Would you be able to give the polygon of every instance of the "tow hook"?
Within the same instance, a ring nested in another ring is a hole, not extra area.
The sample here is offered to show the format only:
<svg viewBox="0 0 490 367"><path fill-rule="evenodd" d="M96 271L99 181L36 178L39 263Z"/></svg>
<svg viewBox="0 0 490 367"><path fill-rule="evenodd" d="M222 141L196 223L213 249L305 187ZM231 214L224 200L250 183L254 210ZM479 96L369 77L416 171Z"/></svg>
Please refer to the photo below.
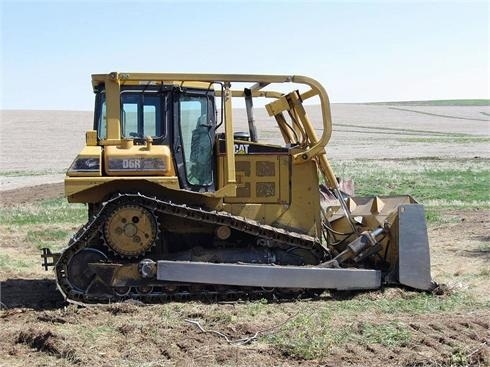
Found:
<svg viewBox="0 0 490 367"><path fill-rule="evenodd" d="M60 256L60 253L52 253L50 249L48 248L42 248L42 252L41 257L43 259L43 263L41 264L44 268L47 271L49 267L50 267L54 266L57 262Z"/></svg>

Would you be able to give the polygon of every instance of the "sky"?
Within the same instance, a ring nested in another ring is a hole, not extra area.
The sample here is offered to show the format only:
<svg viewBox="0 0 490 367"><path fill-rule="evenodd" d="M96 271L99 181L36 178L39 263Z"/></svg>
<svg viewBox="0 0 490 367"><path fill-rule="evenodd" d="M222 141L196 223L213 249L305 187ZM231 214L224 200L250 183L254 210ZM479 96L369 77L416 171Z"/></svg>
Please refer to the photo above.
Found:
<svg viewBox="0 0 490 367"><path fill-rule="evenodd" d="M326 88L332 102L356 102L443 99L490 98L490 46L489 1L184 1L117 1L113 0L49 1L0 0L0 68L0 109L92 110L93 102L90 74L115 71L136 72L174 72L307 75L320 81Z"/></svg>

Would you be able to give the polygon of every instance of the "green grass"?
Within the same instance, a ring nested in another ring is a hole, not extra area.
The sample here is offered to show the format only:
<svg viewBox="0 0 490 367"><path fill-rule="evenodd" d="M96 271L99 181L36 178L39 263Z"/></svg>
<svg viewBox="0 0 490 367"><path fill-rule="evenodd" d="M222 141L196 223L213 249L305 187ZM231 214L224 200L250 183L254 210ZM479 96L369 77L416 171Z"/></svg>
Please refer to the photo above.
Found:
<svg viewBox="0 0 490 367"><path fill-rule="evenodd" d="M411 338L409 328L399 322L391 321L385 324L378 324L369 322L351 323L337 325L333 322L334 314L325 310L313 313L306 313L298 316L282 328L279 332L266 337L266 341L286 354L294 357L308 360L320 358L327 356L332 347L348 343L353 343L363 345L379 344L389 347L395 347L408 344Z"/></svg>
<svg viewBox="0 0 490 367"><path fill-rule="evenodd" d="M86 222L86 209L84 205L80 204L71 204L62 198L39 202L38 204L28 204L20 206L8 207L0 208L0 223L7 225L23 225L27 226L34 225L47 224L51 225L56 224L64 224L68 223L79 224Z"/></svg>
<svg viewBox="0 0 490 367"><path fill-rule="evenodd" d="M477 206L490 207L490 167L488 160L467 160L463 162L430 160L396 161L346 161L334 164L336 173L342 177L354 179L356 196L380 195L402 195L409 194L424 204L451 207Z"/></svg>
<svg viewBox="0 0 490 367"><path fill-rule="evenodd" d="M377 324L368 322L358 324L358 330L359 334L352 334L356 336L352 338L360 344L364 345L377 344L392 348L400 346L405 346L411 341L411 335L408 327L399 322L391 321L385 324Z"/></svg>
<svg viewBox="0 0 490 367"><path fill-rule="evenodd" d="M411 341L411 331L405 324L397 320L398 316L403 317L414 315L432 314L441 315L446 312L461 312L483 308L488 306L460 292L444 296L435 296L431 294L401 291L397 294L392 295L376 292L359 294L352 299L347 300L305 304L299 310L299 314L279 328L277 332L264 337L265 341L289 356L305 359L317 359L328 355L332 347L352 343L356 345L367 345L378 344L392 348L400 346L405 346ZM390 320L382 322L377 320L376 315L390 315ZM355 321L358 315L369 315L368 320Z"/></svg>
<svg viewBox="0 0 490 367"><path fill-rule="evenodd" d="M454 99L450 100L437 100L415 101L408 101L386 102L381 102L365 103L368 104L389 105L398 106L396 105L419 106L490 106L490 99Z"/></svg>
<svg viewBox="0 0 490 367"><path fill-rule="evenodd" d="M417 129L399 128L390 127L382 126L377 127L375 126L369 126L354 124L340 123L336 123L335 126L338 127L343 127L359 129L360 130L343 130L346 131L361 133L366 133L387 134L400 136L421 135L429 135L436 138L442 137L443 138L470 138L474 136L462 133L454 133L435 131L430 131Z"/></svg>
<svg viewBox="0 0 490 367"><path fill-rule="evenodd" d="M440 297L427 293L406 291L394 297L390 297L389 294L383 294L378 298L373 299L372 295L379 295L376 293L363 293L353 299L345 300L341 302L328 304L331 313L348 316L356 313L361 310L368 313L375 313L377 312L389 314L407 314L418 315L442 312L459 311L475 308L482 306L478 301L462 292L456 292L446 296Z"/></svg>
<svg viewBox="0 0 490 367"><path fill-rule="evenodd" d="M262 299L257 301L248 303L247 306L247 312L250 316L254 317L264 312L267 308L268 303L267 299Z"/></svg>
<svg viewBox="0 0 490 367"><path fill-rule="evenodd" d="M459 137L456 136L452 137L418 137L402 138L397 141L403 142L414 143L432 143L451 144L455 143L457 144L480 143L490 143L490 138L482 136L463 136Z"/></svg>
<svg viewBox="0 0 490 367"><path fill-rule="evenodd" d="M47 200L31 204L25 204L21 206L5 207L0 207L0 223L5 231L22 234L26 245L37 250L47 247L54 251L58 251L65 247L68 242L69 237L75 232L76 228L83 224L87 221L86 207L81 204L71 204L61 197L57 199Z"/></svg>
<svg viewBox="0 0 490 367"><path fill-rule="evenodd" d="M481 244L479 248L480 253L481 252L490 253L490 242L486 242L482 244Z"/></svg>
<svg viewBox="0 0 490 367"><path fill-rule="evenodd" d="M420 114L430 116L445 118L454 119L464 120L481 121L488 121L488 119L483 118L467 117L452 115L443 114L431 112L416 110L407 108L395 107L391 106L393 107L389 107L390 109L408 112Z"/></svg>
<svg viewBox="0 0 490 367"><path fill-rule="evenodd" d="M33 267L34 261L27 261L20 259L12 258L11 256L4 254L0 254L0 269L4 271L9 270L26 270Z"/></svg>
<svg viewBox="0 0 490 367"><path fill-rule="evenodd" d="M304 309L301 313L282 327L279 332L270 335L265 338L267 342L282 351L282 353L293 357L305 359L311 359L320 358L326 356L333 345L338 345L344 343L350 334L348 328L335 328L331 327L331 320L333 315L325 310L323 311L314 312Z"/></svg>
<svg viewBox="0 0 490 367"><path fill-rule="evenodd" d="M89 345L99 342L103 340L107 340L112 334L117 333L114 327L110 325L101 325L90 329L84 328L79 331L83 333L83 340L89 343Z"/></svg>
<svg viewBox="0 0 490 367"><path fill-rule="evenodd" d="M454 209L490 208L490 161L485 159L465 160L429 160L410 160L398 161L394 160L380 161L344 161L333 165L338 176L354 180L356 196L391 195L410 195L425 206L427 221L432 224L451 223L457 220L447 214L447 210Z"/></svg>
<svg viewBox="0 0 490 367"><path fill-rule="evenodd" d="M65 230L67 229L49 228L43 229L29 229L26 235L26 239L29 243L34 245L37 249L41 249L47 247L53 249L60 246L62 243L64 247L67 242L68 242L68 238L71 236L73 231Z"/></svg>
<svg viewBox="0 0 490 367"><path fill-rule="evenodd" d="M58 174L62 174L66 171L62 170L43 170L39 171L25 170L8 170L6 171L0 171L0 177L13 177L34 176L41 176Z"/></svg>

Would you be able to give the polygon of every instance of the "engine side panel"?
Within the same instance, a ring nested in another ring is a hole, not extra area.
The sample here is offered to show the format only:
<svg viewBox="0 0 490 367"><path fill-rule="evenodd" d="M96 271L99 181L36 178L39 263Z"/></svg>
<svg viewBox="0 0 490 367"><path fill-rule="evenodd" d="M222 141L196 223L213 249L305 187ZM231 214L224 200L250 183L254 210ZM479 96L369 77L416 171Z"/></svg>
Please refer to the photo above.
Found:
<svg viewBox="0 0 490 367"><path fill-rule="evenodd" d="M290 156L283 153L262 155L258 154L235 154L238 187L236 197L225 198L223 209L233 214L256 220L263 223L308 234L317 238L321 232L320 203L318 188L318 178L316 165L312 162L306 162L302 164L292 165ZM224 165L224 160L220 157L220 165ZM269 191L261 189L265 186L269 187Z"/></svg>

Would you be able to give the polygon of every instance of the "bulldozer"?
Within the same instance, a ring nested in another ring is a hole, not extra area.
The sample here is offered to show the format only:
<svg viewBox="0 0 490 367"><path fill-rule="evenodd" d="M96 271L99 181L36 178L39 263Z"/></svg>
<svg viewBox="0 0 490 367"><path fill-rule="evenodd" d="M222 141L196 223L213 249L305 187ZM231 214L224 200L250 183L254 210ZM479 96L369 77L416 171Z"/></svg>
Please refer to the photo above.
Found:
<svg viewBox="0 0 490 367"><path fill-rule="evenodd" d="M367 290L392 285L427 291L434 287L430 272L430 256L424 208L410 196L352 196L344 191L328 159L326 147L333 133L329 98L323 86L312 78L294 75L196 74L112 72L92 75L95 104L93 129L86 132L85 145L68 169L64 183L68 202L87 204L88 220L71 238L66 248L57 254L43 248L43 268L54 267L57 285L66 300L76 303L104 303L135 299L144 302L162 302L169 299L247 297L286 297L316 294L325 290ZM305 101L317 103L321 113L316 122L310 119ZM273 144L260 134L267 129L278 133ZM240 132L237 128L238 112L247 117ZM256 118L258 108L266 118Z"/></svg>

